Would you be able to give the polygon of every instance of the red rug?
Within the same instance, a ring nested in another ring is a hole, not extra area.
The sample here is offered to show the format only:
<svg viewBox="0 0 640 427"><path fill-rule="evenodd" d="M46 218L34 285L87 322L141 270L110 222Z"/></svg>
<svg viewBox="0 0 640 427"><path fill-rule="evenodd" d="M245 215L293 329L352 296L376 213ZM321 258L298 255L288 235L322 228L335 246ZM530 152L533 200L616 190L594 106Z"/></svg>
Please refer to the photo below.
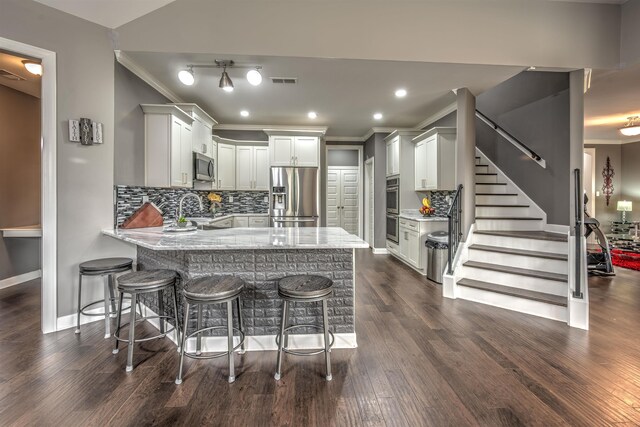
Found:
<svg viewBox="0 0 640 427"><path fill-rule="evenodd" d="M639 271L640 271L640 254L626 251L618 249L612 249L612 262L614 266L618 266Z"/></svg>

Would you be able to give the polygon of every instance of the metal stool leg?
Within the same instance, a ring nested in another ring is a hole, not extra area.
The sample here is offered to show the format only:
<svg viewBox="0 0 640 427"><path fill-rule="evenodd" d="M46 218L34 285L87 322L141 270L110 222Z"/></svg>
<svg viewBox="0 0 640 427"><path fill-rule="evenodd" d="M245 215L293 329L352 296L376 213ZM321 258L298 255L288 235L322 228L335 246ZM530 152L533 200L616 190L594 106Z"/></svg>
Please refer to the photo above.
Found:
<svg viewBox="0 0 640 427"><path fill-rule="evenodd" d="M328 319L327 301L326 299L322 301L323 316L324 336L325 355L326 369L326 380L331 382L332 378L330 356L329 326Z"/></svg>
<svg viewBox="0 0 640 427"><path fill-rule="evenodd" d="M196 329L199 330L202 328L202 311L203 305L201 304L197 304L197 325ZM201 355L202 332L199 332L196 337L196 355Z"/></svg>
<svg viewBox="0 0 640 427"><path fill-rule="evenodd" d="M284 319L288 320L291 308L292 303L294 302L287 302L282 309L286 311L284 314ZM289 331L284 331L284 336L280 338L284 340L283 348L286 349L289 347Z"/></svg>
<svg viewBox="0 0 640 427"><path fill-rule="evenodd" d="M76 335L80 333L80 320L82 304L81 300L82 290L82 278L83 276L81 272L79 273L78 294L78 305L77 322L77 326L75 331Z"/></svg>
<svg viewBox="0 0 640 427"><path fill-rule="evenodd" d="M175 330L176 342L178 346L179 347L180 347L181 343L181 330L179 320L178 308L177 297L177 293L175 285L174 284L173 291L173 298L174 314ZM180 351L180 348L177 349Z"/></svg>
<svg viewBox="0 0 640 427"><path fill-rule="evenodd" d="M111 337L110 328L110 321L111 303L110 299L111 291L111 276L107 274L107 277L104 277L104 311L105 333L104 338L107 339Z"/></svg>
<svg viewBox="0 0 640 427"><path fill-rule="evenodd" d="M135 310L130 310L130 321L128 345L128 354L127 359L126 372L131 372L133 369L133 355L135 335L135 329L136 317ZM135 292L131 294L131 305L135 307L137 300L137 295Z"/></svg>
<svg viewBox="0 0 640 427"><path fill-rule="evenodd" d="M111 304L111 317L115 317L116 315L116 308L115 287L115 277L112 273L108 276L109 278L109 289Z"/></svg>
<svg viewBox="0 0 640 427"><path fill-rule="evenodd" d="M116 322L116 331L114 335L118 335L119 334L119 330L121 326L121 322L122 310L124 294L121 292L119 297L119 301ZM113 354L117 354L119 351L119 341L116 337L115 342L115 346L113 350L112 351ZM131 311L135 312L135 309Z"/></svg>
<svg viewBox="0 0 640 427"><path fill-rule="evenodd" d="M241 303L239 295L236 301L237 308L238 314L238 322L239 330L244 333L243 318L242 320ZM240 349L240 354L244 354L246 351L245 344L246 346L245 339L243 339Z"/></svg>
<svg viewBox="0 0 640 427"><path fill-rule="evenodd" d="M280 338L278 347L277 362L276 372L274 376L275 380L280 380L281 376L282 354L283 352L284 336L287 320L286 316L288 312L288 303L285 299L283 302L283 309L282 314L281 325Z"/></svg>
<svg viewBox="0 0 640 427"><path fill-rule="evenodd" d="M184 355L186 348L186 344L188 332L188 328L189 312L190 307L188 302L186 301L184 311L185 309L184 316L184 328L182 332L182 342L180 348L180 358L178 374L174 383L178 385L182 383L182 373L183 369Z"/></svg>
<svg viewBox="0 0 640 427"><path fill-rule="evenodd" d="M159 310L158 314L162 316L162 315L166 315L164 307L163 292L164 291L160 290L157 293L158 302L158 306ZM159 330L162 335L165 331L164 319L161 318L159 324Z"/></svg>
<svg viewBox="0 0 640 427"><path fill-rule="evenodd" d="M234 353L233 348L234 348L233 341L233 302L228 300L227 305L227 310L228 332L228 354L229 372L229 376L228 380L230 384L235 381L234 357Z"/></svg>

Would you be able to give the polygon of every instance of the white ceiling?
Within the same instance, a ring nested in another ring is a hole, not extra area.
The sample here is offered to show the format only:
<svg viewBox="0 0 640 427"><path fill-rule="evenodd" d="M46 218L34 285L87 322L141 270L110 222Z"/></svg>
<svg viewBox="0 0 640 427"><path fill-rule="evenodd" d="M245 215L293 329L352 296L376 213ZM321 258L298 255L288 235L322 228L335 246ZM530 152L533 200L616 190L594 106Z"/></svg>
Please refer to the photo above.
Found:
<svg viewBox="0 0 640 427"><path fill-rule="evenodd" d="M451 103L455 98L450 90L466 86L476 95L522 71L522 67L383 61L224 55L138 52L126 52L126 55L184 101L197 103L222 124L281 125L309 126L314 125L328 126L327 136L360 137L373 127L412 127ZM238 64L262 65L263 83L256 87L250 85L245 78L247 69L227 69L236 89L231 94L217 88L222 69L194 69L196 83L191 87L180 84L176 74L188 64L213 64L215 59L233 59ZM299 82L294 85L274 85L268 77L295 77ZM397 88L406 88L408 95L401 99L394 97ZM376 121L372 117L374 112L383 112L384 120ZM308 111L315 111L319 117L314 120L307 117ZM240 111L246 109L251 113L248 118L240 117Z"/></svg>
<svg viewBox="0 0 640 427"><path fill-rule="evenodd" d="M24 78L24 80L10 80L0 76L0 84L25 93L35 97L40 98L40 89L41 77L29 73L24 67L22 61L30 58L22 57L0 51L0 69L4 69L20 77Z"/></svg>
<svg viewBox="0 0 640 427"><path fill-rule="evenodd" d="M585 96L585 139L619 140L624 142L639 140L638 136L628 137L621 135L617 129L625 125L629 116L640 116L640 64L620 70L594 71L592 79L591 88Z"/></svg>
<svg viewBox="0 0 640 427"><path fill-rule="evenodd" d="M99 24L108 28L116 28L153 11L176 0L35 0L41 3L92 22Z"/></svg>

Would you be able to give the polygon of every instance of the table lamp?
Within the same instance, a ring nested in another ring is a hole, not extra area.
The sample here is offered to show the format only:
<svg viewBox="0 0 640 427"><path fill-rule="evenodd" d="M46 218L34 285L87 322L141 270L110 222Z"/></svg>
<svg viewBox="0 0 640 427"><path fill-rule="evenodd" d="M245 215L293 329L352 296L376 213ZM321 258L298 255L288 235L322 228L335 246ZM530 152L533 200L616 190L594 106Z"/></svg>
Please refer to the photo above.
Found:
<svg viewBox="0 0 640 427"><path fill-rule="evenodd" d="M630 201L623 200L617 202L617 210L622 212L622 223L626 223L626 212L628 212L632 211L632 202Z"/></svg>

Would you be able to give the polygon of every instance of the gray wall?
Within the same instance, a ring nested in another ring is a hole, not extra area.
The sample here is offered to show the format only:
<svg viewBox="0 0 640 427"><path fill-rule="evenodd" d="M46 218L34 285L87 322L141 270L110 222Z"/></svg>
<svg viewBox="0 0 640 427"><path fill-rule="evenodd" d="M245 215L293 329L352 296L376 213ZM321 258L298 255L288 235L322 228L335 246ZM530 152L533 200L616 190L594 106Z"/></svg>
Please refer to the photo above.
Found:
<svg viewBox="0 0 640 427"><path fill-rule="evenodd" d="M327 166L358 166L359 155L357 150L330 149L328 152L327 161Z"/></svg>
<svg viewBox="0 0 640 427"><path fill-rule="evenodd" d="M214 129L213 134L223 138L238 140L263 141L268 141L268 135L264 132L260 130L222 130Z"/></svg>
<svg viewBox="0 0 640 427"><path fill-rule="evenodd" d="M600 192L600 196L596 197L594 202L595 212L589 212L598 219L604 232L609 232L610 228L610 222L621 218L616 209L617 201L623 199L623 165L621 145L605 144L599 144L597 145L585 145L586 148L595 148L595 166L594 170L595 180L595 190ZM606 163L607 156L609 157L611 165L615 173L613 179L614 193L611 198L608 207L605 198L602 192L603 181L602 171Z"/></svg>
<svg viewBox="0 0 640 427"><path fill-rule="evenodd" d="M115 121L114 138L115 173L114 180L117 185L144 185L144 160L145 156L144 147L144 113L140 107L142 103L157 104L172 102L119 63L115 61L114 86Z"/></svg>
<svg viewBox="0 0 640 427"><path fill-rule="evenodd" d="M621 170L622 176L622 190L623 198L633 202L633 211L625 215L629 219L640 220L640 145L640 141L633 143L625 144L621 146L621 156L622 166Z"/></svg>
<svg viewBox="0 0 640 427"><path fill-rule="evenodd" d="M386 133L375 133L365 142L364 149L364 160L374 157L374 163L374 248L386 248L386 151L384 139L388 134Z"/></svg>
<svg viewBox="0 0 640 427"><path fill-rule="evenodd" d="M621 6L620 61L622 66L629 66L640 62L640 25L637 24L640 22L640 0L629 0Z"/></svg>
<svg viewBox="0 0 640 427"><path fill-rule="evenodd" d="M113 219L114 149L114 55L108 31L100 26L29 0L2 0L2 11L0 15L0 37L18 41L56 52L57 68L57 209L57 305L58 317L75 313L78 263L88 259L109 256L132 256L136 254L129 245L101 235L100 230L112 226ZM104 144L93 146L83 146L68 141L68 120L89 117L104 124ZM86 295L87 299L103 294L97 285L95 295Z"/></svg>
<svg viewBox="0 0 640 427"><path fill-rule="evenodd" d="M445 116L427 125L422 128L424 130L428 130L434 127L457 127L457 111L453 111Z"/></svg>
<svg viewBox="0 0 640 427"><path fill-rule="evenodd" d="M569 73L533 72L523 72L477 97L477 108L495 122L532 149L545 159L547 167L543 169L483 122L476 120L477 140L477 147L486 155L537 204L546 212L549 224L568 225L570 216L570 172Z"/></svg>

